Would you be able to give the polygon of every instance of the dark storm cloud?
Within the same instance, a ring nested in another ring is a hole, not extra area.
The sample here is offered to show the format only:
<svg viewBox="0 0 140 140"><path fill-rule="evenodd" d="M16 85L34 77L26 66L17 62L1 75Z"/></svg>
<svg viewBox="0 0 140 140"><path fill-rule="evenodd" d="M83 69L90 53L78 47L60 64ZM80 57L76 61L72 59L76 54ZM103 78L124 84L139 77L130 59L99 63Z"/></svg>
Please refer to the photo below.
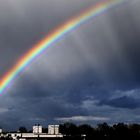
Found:
<svg viewBox="0 0 140 140"><path fill-rule="evenodd" d="M44 1L33 0L27 1L26 0L22 1L17 1L10 0L6 1L0 1L0 10L1 8L0 17L0 65L1 63L0 72L0 76L16 62L20 57L22 55L35 43L46 35L50 31L55 27L62 23L70 17L78 13L83 9L87 8L91 3L95 3L91 0L88 0L88 2L82 2L82 6L80 0L75 2L75 1L54 0L54 1L50 0ZM52 120L51 117L57 115L61 116L61 114L66 115L71 115L74 110L69 104L66 108L67 103L65 102L62 104L55 102L55 97L50 99L49 97L51 93L55 96L55 91L48 89L48 85L45 89L39 84L34 82L29 78L22 81L23 82L18 88L13 85L16 89L9 95L4 95L1 99L1 110L0 109L1 115L1 125L7 128L12 128L14 123L14 127L21 125L28 125L29 121L29 126L33 125L37 119L42 118L46 120L46 116L48 121ZM51 81L47 81L48 84L51 89L50 85ZM2 101L4 99L6 101Z"/></svg>
<svg viewBox="0 0 140 140"><path fill-rule="evenodd" d="M114 25L114 29L117 36L117 37L122 45L121 50L124 56L125 61L127 61L128 66L129 64L128 70L125 72L130 71L132 71L128 74L130 74L130 79L129 79L125 82L129 81L131 86L132 84L139 86L140 75L139 73L140 69L139 65L140 65L140 45L140 39L139 41L140 32L139 23L140 21L137 14L136 13L134 14L134 11L136 12L139 12L136 10L134 10L133 12L128 10L127 12L122 14L121 17L119 17L113 18L112 23ZM125 18L125 17L129 17L130 18ZM121 23L123 24L120 24Z"/></svg>
<svg viewBox="0 0 140 140"><path fill-rule="evenodd" d="M119 98L113 99L112 99L104 101L103 100L98 104L101 105L109 105L109 106L122 108L135 109L140 107L139 99L135 99L131 97L124 96Z"/></svg>
<svg viewBox="0 0 140 140"><path fill-rule="evenodd" d="M56 122L57 124L61 120L69 118L75 119L79 116L85 116L84 119L92 119L92 123L97 123L96 117L106 119L110 124L116 121L125 121L127 120L138 121L140 109L139 102L139 75L140 51L139 46L140 42L138 38L140 37L139 26L140 21L138 15L139 7L137 1L135 4L123 6L110 10L95 19L88 22L83 25L75 31L72 32L62 40L55 44L41 55L34 63L29 66L19 78L15 80L7 92L0 99L0 124L6 128L12 128L14 123L14 128L16 128L20 125L24 125L30 127L35 123L47 124ZM76 13L87 7L96 1L90 0L81 2L81 0L74 1L76 0L66 1L62 0L32 1L17 1L14 5L12 0L1 2L3 14L0 11L0 17L4 20L0 20L0 55L1 59L0 76L24 53L36 42L57 25L61 23Z"/></svg>

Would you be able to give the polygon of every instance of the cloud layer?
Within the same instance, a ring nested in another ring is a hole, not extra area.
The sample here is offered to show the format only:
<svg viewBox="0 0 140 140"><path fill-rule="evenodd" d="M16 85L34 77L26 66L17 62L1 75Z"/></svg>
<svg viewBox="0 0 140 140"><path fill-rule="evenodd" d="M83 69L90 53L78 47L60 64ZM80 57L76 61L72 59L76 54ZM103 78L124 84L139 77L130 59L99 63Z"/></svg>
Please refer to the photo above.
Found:
<svg viewBox="0 0 140 140"><path fill-rule="evenodd" d="M30 128L35 123L46 125L50 123L61 123L65 121L84 122L95 124L105 121L109 123L122 122L139 122L140 114L139 94L140 90L139 83L140 85L140 60L140 43L139 39L140 35L139 25L140 21L138 13L139 13L139 1L128 1L127 5L122 5L106 12L95 19L89 21L76 30L72 32L47 50L25 70L23 74L17 78L12 85L4 95L1 95L0 102L0 124L5 128L10 129L14 128L15 129L22 125ZM23 1L19 0L14 5L12 0L0 2L0 5L3 11L0 16L3 20L0 20L0 33L1 37L0 44L0 76L15 63L14 62L34 44L50 31L57 25L64 22L65 20L81 11L97 1L90 0L84 1L82 6L81 4L81 0L73 0L69 1L59 0L50 0L38 2L37 0Z"/></svg>

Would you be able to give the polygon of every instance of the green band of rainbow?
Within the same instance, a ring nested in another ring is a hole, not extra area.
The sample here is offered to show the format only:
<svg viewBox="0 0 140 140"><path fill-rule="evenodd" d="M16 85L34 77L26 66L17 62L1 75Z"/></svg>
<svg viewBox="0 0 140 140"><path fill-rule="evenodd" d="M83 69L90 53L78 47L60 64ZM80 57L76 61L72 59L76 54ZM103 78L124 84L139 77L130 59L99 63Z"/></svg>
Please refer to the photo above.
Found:
<svg viewBox="0 0 140 140"><path fill-rule="evenodd" d="M93 18L103 13L110 8L117 5L118 5L125 1L123 0L106 0L103 2L101 2L87 10L82 13L78 16L71 19L66 22L61 26L57 28L52 32L49 34L42 40L34 46L19 60L17 62L2 78L0 82L0 94L4 92L18 75L33 61L45 50L49 47L54 43L55 43L60 39L66 34L78 27L83 23L88 20L88 19Z"/></svg>

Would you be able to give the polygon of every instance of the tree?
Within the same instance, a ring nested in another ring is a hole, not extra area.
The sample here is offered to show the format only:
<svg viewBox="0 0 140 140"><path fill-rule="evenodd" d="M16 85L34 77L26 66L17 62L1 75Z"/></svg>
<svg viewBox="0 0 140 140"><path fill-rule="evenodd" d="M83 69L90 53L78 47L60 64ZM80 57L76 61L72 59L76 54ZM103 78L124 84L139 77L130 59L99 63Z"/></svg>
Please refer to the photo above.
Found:
<svg viewBox="0 0 140 140"><path fill-rule="evenodd" d="M87 124L82 124L84 125L80 125L79 128L79 132L82 139L86 138L84 139L88 140L95 139L96 137L96 132L94 128Z"/></svg>
<svg viewBox="0 0 140 140"><path fill-rule="evenodd" d="M131 137L136 140L136 139L140 139L140 125L138 124L132 124L128 126L129 128Z"/></svg>
<svg viewBox="0 0 140 140"><path fill-rule="evenodd" d="M48 133L48 128L42 128L42 132L44 133Z"/></svg>
<svg viewBox="0 0 140 140"><path fill-rule="evenodd" d="M115 133L115 137L119 139L120 138L121 138L125 139L130 137L130 131L128 127L129 126L123 123L119 123L114 125L113 126Z"/></svg>
<svg viewBox="0 0 140 140"><path fill-rule="evenodd" d="M19 128L19 132L23 133L27 133L27 131L26 127L22 127L24 126L20 127Z"/></svg>
<svg viewBox="0 0 140 140"><path fill-rule="evenodd" d="M84 124L79 126L79 130L80 134L84 134L87 135L92 134L94 129L89 125L88 124Z"/></svg>
<svg viewBox="0 0 140 140"><path fill-rule="evenodd" d="M111 127L106 123L102 123L104 124L98 124L98 128L97 129L99 133L100 137L104 138L105 139L109 139L111 136Z"/></svg>
<svg viewBox="0 0 140 140"><path fill-rule="evenodd" d="M72 123L66 122L68 123L65 123L61 125L60 126L60 133L65 134L67 136L77 135L78 133L78 129L76 125Z"/></svg>

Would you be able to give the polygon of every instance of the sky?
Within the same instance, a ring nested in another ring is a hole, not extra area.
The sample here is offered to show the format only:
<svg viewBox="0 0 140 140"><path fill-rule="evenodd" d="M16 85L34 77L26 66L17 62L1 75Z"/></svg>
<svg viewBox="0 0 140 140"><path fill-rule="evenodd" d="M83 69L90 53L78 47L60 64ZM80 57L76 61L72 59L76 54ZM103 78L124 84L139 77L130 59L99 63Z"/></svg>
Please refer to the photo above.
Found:
<svg viewBox="0 0 140 140"><path fill-rule="evenodd" d="M64 37L42 53L35 61L26 68L22 74L17 77L9 88L5 93L0 95L0 126L5 129L9 130L16 129L20 126L25 126L30 129L35 123L41 123L45 128L49 124L59 124L68 121L79 124L86 123L93 125L104 122L111 124L120 122L129 123L140 123L140 46L140 26L140 19L139 15L140 9L140 0L128 0L125 4L120 5L108 10L95 18L89 20L76 29L69 33ZM20 57L24 54L35 44L39 41L51 31L72 17L80 13L89 7L101 1L102 0L88 0L84 1L78 0L69 0L71 1L61 0L0 0L0 77L14 65Z"/></svg>

